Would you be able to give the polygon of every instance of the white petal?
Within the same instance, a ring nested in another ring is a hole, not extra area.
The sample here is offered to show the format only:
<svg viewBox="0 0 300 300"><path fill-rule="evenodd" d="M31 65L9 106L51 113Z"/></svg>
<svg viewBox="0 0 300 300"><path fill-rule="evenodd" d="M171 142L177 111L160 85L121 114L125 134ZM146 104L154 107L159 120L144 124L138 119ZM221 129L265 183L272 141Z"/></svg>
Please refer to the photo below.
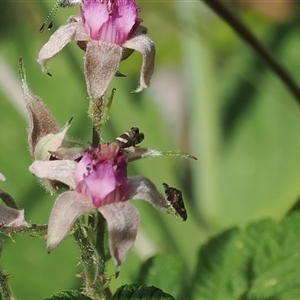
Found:
<svg viewBox="0 0 300 300"><path fill-rule="evenodd" d="M128 179L129 185L129 199L139 199L144 200L151 203L154 206L159 209L164 211L169 210L170 206L170 205L165 196L158 190L156 186L152 181L145 177L141 176L137 176L135 177L131 177Z"/></svg>
<svg viewBox="0 0 300 300"><path fill-rule="evenodd" d="M50 133L40 138L37 143L34 150L34 156L35 160L49 160L51 156L51 154L49 151L55 152L62 144L66 136L67 131L69 127L70 126L65 126L64 129L56 133L53 133L56 131L52 131L52 133ZM47 122L45 122L44 126L47 127ZM42 127L41 125L37 127Z"/></svg>
<svg viewBox="0 0 300 300"><path fill-rule="evenodd" d="M85 60L85 75L88 93L92 99L98 99L103 96L107 89L109 84L115 75L118 69L122 55L122 49L119 45L98 41L90 41L87 45Z"/></svg>
<svg viewBox="0 0 300 300"><path fill-rule="evenodd" d="M139 159L151 157L157 157L161 156L170 157L181 158L197 160L197 158L196 157L185 152L179 151L161 151L154 149L135 147L130 147L124 148L123 152L124 151L126 155L126 159L129 161L133 161Z"/></svg>
<svg viewBox="0 0 300 300"><path fill-rule="evenodd" d="M5 181L6 178L5 177L1 172L0 174L0 181Z"/></svg>
<svg viewBox="0 0 300 300"><path fill-rule="evenodd" d="M0 222L1 226L9 227L28 226L30 225L25 221L24 216L24 210L19 210L8 207L1 205L0 206Z"/></svg>
<svg viewBox="0 0 300 300"><path fill-rule="evenodd" d="M129 161L133 161L139 159L151 157L154 157L163 156L162 152L154 149L145 148L137 147L128 147L123 150L125 152L127 160Z"/></svg>
<svg viewBox="0 0 300 300"><path fill-rule="evenodd" d="M78 163L74 161L70 160L55 160L51 161L35 161L29 168L30 172L36 176L41 179L55 180L63 183L67 185L72 189L75 189L75 185L74 176Z"/></svg>
<svg viewBox="0 0 300 300"><path fill-rule="evenodd" d="M139 31L135 31L137 32L122 45L123 47L135 50L141 53L143 57L143 61L141 70L140 77L139 87L132 92L140 92L145 88L149 87L151 78L154 70L154 66L155 56L156 50L154 42L145 34Z"/></svg>
<svg viewBox="0 0 300 300"><path fill-rule="evenodd" d="M51 36L49 40L42 48L39 53L37 61L41 65L46 73L45 65L49 59L50 59L63 49L67 44L73 40L87 40L88 38L85 32L84 27L81 21L76 17L69 18L69 23L65 25L59 27Z"/></svg>
<svg viewBox="0 0 300 300"><path fill-rule="evenodd" d="M140 220L139 213L135 207L128 202L118 202L100 207L98 208L99 212L103 215L107 222L110 244L110 251L113 258L114 258L117 269L118 271L121 265L121 264L125 259L127 254L132 247L135 241L138 230Z"/></svg>
<svg viewBox="0 0 300 300"><path fill-rule="evenodd" d="M50 251L58 246L58 245L68 233L72 227L77 218L83 214L93 212L95 208L89 199L74 191L70 192L66 192L62 194L57 198L51 213L48 226L47 243L47 250Z"/></svg>
<svg viewBox="0 0 300 300"><path fill-rule="evenodd" d="M33 94L29 89L28 85L26 81L25 70L22 80L22 84L23 96L25 101L29 124L28 133L28 143L30 148L30 152L33 157L35 157L36 149L38 142L44 137L50 134L54 134L59 132L59 127L51 113L43 102L41 98Z"/></svg>

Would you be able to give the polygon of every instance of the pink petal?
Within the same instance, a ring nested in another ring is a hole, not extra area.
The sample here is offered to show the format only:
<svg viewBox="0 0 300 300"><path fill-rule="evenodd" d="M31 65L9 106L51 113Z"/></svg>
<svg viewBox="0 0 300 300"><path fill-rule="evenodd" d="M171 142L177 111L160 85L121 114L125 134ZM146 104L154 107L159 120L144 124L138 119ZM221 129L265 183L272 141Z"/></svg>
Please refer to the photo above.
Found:
<svg viewBox="0 0 300 300"><path fill-rule="evenodd" d="M118 43L118 35L119 33L113 22L112 18L111 18L105 22L101 28L101 29L98 34L98 40L103 42L115 44L120 45L120 43Z"/></svg>
<svg viewBox="0 0 300 300"><path fill-rule="evenodd" d="M149 87L151 78L154 70L154 66L155 56L156 51L154 42L145 34L143 32L144 27L140 26L138 30L134 34L134 35L127 40L122 46L125 48L133 49L141 53L143 57L143 61L140 76L140 80L139 85L137 89L132 92L136 93L141 91L145 88Z"/></svg>
<svg viewBox="0 0 300 300"><path fill-rule="evenodd" d="M96 207L106 204L105 200L106 196L115 190L117 186L117 183L115 179L115 175L112 167L112 162L104 162L98 165L97 170L88 175L78 184L80 191L82 188L85 189L80 192L86 195L89 195L93 202Z"/></svg>
<svg viewBox="0 0 300 300"><path fill-rule="evenodd" d="M112 1L108 4L106 0L102 2L95 0L86 0L82 6L81 13L82 19L90 36L92 39L120 45L127 39L129 34L138 21L139 24L138 15L138 7L133 0L124 0Z"/></svg>
<svg viewBox="0 0 300 300"><path fill-rule="evenodd" d="M119 65L122 55L122 47L115 44L110 44L103 42L90 41L87 45L85 61L85 75L88 93L92 99L98 99L102 97L106 91L111 81L118 69Z"/></svg>
<svg viewBox="0 0 300 300"><path fill-rule="evenodd" d="M28 226L30 225L25 221L24 216L24 210L19 210L1 205L0 206L0 222L1 226L9 227Z"/></svg>
<svg viewBox="0 0 300 300"><path fill-rule="evenodd" d="M41 179L45 179L58 181L63 183L70 187L71 189L75 189L74 175L78 164L74 161L68 160L55 160L51 161L35 161L29 168L30 172L36 176Z"/></svg>
<svg viewBox="0 0 300 300"><path fill-rule="evenodd" d="M160 192L152 181L145 177L141 176L134 176L136 177L131 177L128 179L129 189L129 194L128 199L139 199L144 200L150 203L155 207L159 209L164 211L168 211L170 209L170 205L165 196Z"/></svg>
<svg viewBox="0 0 300 300"><path fill-rule="evenodd" d="M72 191L70 192L66 192L62 194L57 198L51 213L48 226L47 243L47 250L50 251L57 247L61 241L65 238L69 231L72 227L77 218L83 214L92 212L96 209L91 202L86 198L76 192Z"/></svg>
<svg viewBox="0 0 300 300"><path fill-rule="evenodd" d="M81 14L83 22L90 37L95 40L99 40L99 32L103 24L107 21L109 17L109 13L107 9L107 5L106 3L95 0L87 0L85 1L84 1L81 7Z"/></svg>
<svg viewBox="0 0 300 300"><path fill-rule="evenodd" d="M113 12L112 18L112 22L116 31L117 35L116 38L115 43L120 45L124 43L127 39L129 34L138 21L139 24L141 20L138 20L138 12L139 8L133 0L119 0L116 5L117 9Z"/></svg>
<svg viewBox="0 0 300 300"><path fill-rule="evenodd" d="M112 256L115 261L116 267L119 269L122 263L126 259L127 254L132 247L135 241L137 235L140 219L139 214L136 208L128 202L119 202L104 206L98 208L99 212L103 215L107 222L110 244L110 251Z"/></svg>
<svg viewBox="0 0 300 300"><path fill-rule="evenodd" d="M75 174L76 190L92 200L94 205L98 207L113 202L127 200L127 163L123 155L118 152L115 152L115 150L119 151L119 147L115 148L112 143L108 146L104 144L98 148L89 150L98 153L99 157L93 156L93 153L87 152L80 161Z"/></svg>

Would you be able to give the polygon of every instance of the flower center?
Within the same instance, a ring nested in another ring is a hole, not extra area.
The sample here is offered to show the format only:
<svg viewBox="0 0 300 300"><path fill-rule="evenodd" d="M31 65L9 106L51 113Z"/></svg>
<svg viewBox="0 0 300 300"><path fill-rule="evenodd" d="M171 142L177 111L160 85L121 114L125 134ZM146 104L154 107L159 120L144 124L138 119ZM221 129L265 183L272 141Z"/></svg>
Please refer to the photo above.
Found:
<svg viewBox="0 0 300 300"><path fill-rule="evenodd" d="M102 144L97 147L92 147L86 150L81 160L78 165L75 175L76 191L91 199L94 205L98 207L110 203L127 200L128 193L127 178L127 162L122 152L116 143L112 143L108 144Z"/></svg>

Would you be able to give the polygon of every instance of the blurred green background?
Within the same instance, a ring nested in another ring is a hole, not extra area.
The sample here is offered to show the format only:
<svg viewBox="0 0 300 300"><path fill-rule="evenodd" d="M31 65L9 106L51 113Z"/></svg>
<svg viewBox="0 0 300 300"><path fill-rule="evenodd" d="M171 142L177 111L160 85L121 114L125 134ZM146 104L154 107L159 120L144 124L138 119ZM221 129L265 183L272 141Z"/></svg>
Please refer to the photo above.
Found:
<svg viewBox="0 0 300 300"><path fill-rule="evenodd" d="M243 226L251 221L266 218L280 219L297 201L300 193L300 109L294 98L278 78L251 49L242 42L231 29L200 1L137 1L141 9L141 17L157 47L156 67L150 88L139 94L130 94L137 85L141 61L140 53L135 53L119 67L127 78L115 78L110 86L117 89L112 108L111 117L104 129L103 139L108 142L132 126L138 126L147 136L142 146L163 150L184 150L198 157L198 162L169 158L159 158L133 162L128 170L131 175L141 174L150 178L159 186L164 182L182 189L189 216L185 223L156 210L146 203L135 201L141 213L141 226L136 244L123 265L120 277L112 282L112 289L136 279L141 262L157 253L178 257L183 264L185 279L191 276L199 247L210 235L234 225ZM67 17L78 12L78 7L58 10L53 30L40 33L39 28L54 5L54 1L3 1L0 7L0 170L6 177L6 182L1 183L1 188L15 197L20 208L24 208L27 221L34 223L46 223L56 196L49 196L28 171L31 160L27 145L26 118L18 74L18 57L23 57L29 85L33 93L42 97L60 124L64 125L70 117L75 116L69 134L88 146L91 125L86 116L88 104L83 72L83 53L74 42L70 44L48 64L52 77L43 74L36 60L39 50L53 32L66 21ZM48 256L43 239L14 235L13 240L5 237L0 263L6 273L11 274L9 282L17 299L40 299L62 290L80 288L80 281L76 276L80 271L77 249L70 236ZM300 64L299 5L292 1L264 1L264 6L258 2L233 1L228 4L272 51L281 63L287 67L297 81L300 76Z"/></svg>

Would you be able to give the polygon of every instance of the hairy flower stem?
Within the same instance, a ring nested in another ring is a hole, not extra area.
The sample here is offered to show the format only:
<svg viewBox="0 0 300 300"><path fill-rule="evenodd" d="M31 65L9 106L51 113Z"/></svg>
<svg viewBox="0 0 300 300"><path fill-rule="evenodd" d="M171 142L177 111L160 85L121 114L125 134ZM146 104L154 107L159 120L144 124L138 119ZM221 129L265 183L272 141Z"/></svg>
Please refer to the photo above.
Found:
<svg viewBox="0 0 300 300"><path fill-rule="evenodd" d="M103 272L104 266L104 261L99 255L95 248L90 242L90 239L86 231L83 226L77 221L77 229L74 234L74 237L79 247L80 251L81 264L83 268L84 273L82 277L85 281L85 294L90 297L94 300L98 300L107 299L104 295L104 276Z"/></svg>
<svg viewBox="0 0 300 300"><path fill-rule="evenodd" d="M98 131L95 127L96 126L93 126L92 131L92 145L95 146L99 145L100 143L100 135Z"/></svg>
<svg viewBox="0 0 300 300"><path fill-rule="evenodd" d="M111 106L115 91L117 90L113 89L110 95L107 99L103 96L97 99L90 99L89 103L88 114L92 121L93 127L92 140L92 144L93 146L97 146L100 142L101 138L101 133L102 125L106 123L109 118L109 114Z"/></svg>
<svg viewBox="0 0 300 300"><path fill-rule="evenodd" d="M240 38L249 44L269 66L277 75L283 82L290 91L295 97L300 104L300 88L296 82L286 69L280 64L272 54L255 36L246 26L242 21L238 18L219 0L213 0L215 1L207 0L203 0L211 9L223 19L224 19L229 26L238 34Z"/></svg>
<svg viewBox="0 0 300 300"><path fill-rule="evenodd" d="M103 97L102 97L98 99L92 99L89 101L89 105L88 114L92 121L93 126L93 130L92 143L94 146L98 145L100 141L101 129L103 123L102 118L103 113L104 105Z"/></svg>
<svg viewBox="0 0 300 300"><path fill-rule="evenodd" d="M33 237L45 237L47 233L47 229L48 227L47 225L39 224L31 224L30 227L26 226L10 227L1 227L0 229L0 233L8 236L12 236L14 234L19 234L24 236L25 235Z"/></svg>
<svg viewBox="0 0 300 300"><path fill-rule="evenodd" d="M104 276L105 268L105 259L106 255L105 250L105 220L101 214L99 213L98 212L97 228L96 233L97 231L96 240L96 249L100 258L98 262L98 272Z"/></svg>
<svg viewBox="0 0 300 300"><path fill-rule="evenodd" d="M0 299L3 300L13 300L14 298L8 286L7 281L9 275L6 275L2 272L4 271L0 268Z"/></svg>

